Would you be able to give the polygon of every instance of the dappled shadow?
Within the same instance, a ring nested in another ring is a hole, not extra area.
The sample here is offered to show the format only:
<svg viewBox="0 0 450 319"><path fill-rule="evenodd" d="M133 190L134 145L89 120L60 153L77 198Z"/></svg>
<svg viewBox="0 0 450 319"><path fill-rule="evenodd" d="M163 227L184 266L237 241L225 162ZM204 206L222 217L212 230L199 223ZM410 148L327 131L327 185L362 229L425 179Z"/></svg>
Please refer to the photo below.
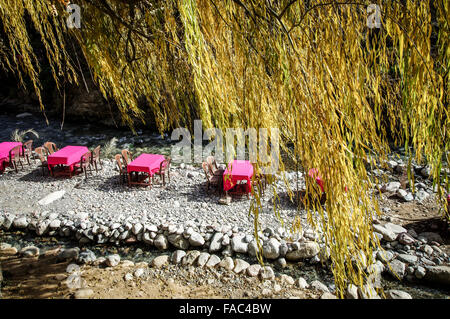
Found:
<svg viewBox="0 0 450 319"><path fill-rule="evenodd" d="M443 240L445 245L450 245L450 237L449 226L448 221L444 218L437 217L428 218L414 221L403 225L407 229L414 229L415 232L419 234L423 232L431 232L439 234Z"/></svg>
<svg viewBox="0 0 450 319"><path fill-rule="evenodd" d="M3 271L4 280L2 290L3 298L7 299L12 298L16 299L25 298L29 299L60 298L69 298L72 293L65 283L65 279L68 275L67 271L68 261L58 263L57 258L57 249L52 252L48 252L38 257L20 257L17 255L12 256L0 255L0 259Z"/></svg>

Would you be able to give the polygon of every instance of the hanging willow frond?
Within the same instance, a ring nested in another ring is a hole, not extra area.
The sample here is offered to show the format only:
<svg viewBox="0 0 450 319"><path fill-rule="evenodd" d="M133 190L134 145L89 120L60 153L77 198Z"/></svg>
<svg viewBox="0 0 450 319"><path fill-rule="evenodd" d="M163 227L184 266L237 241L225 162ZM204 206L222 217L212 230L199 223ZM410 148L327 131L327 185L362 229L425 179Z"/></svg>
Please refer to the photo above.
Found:
<svg viewBox="0 0 450 319"><path fill-rule="evenodd" d="M193 119L200 118L206 128L278 128L282 137L282 149L299 163L303 169L317 168L325 181L326 201L324 206L320 205L318 189L312 181L306 180L308 219L310 223L323 230L325 243L329 246L337 290L341 297L348 283L364 284L364 270L362 258L353 258L362 254L371 262L373 249L380 246L373 238L371 226L372 218L378 211L376 197L372 195L372 186L379 181L366 170L375 164L374 155L378 156L378 164L384 162L391 145L404 145L408 154L420 163L426 162L431 165L433 180L438 189L439 199L444 203L444 193L448 188L448 177L442 180L442 163L449 165L449 121L448 106L449 58L449 2L444 0L428 1L300 1L174 0L162 1L79 0L82 11L82 29L69 29L63 24L67 14L60 2L58 18L51 14L50 1L38 0L0 0L0 19L10 54L0 48L1 62L14 72L23 85L25 76L30 79L36 93L40 97L39 64L28 39L26 16L30 14L32 25L41 36L55 80L59 82L59 73L68 71L76 79L64 41L67 37L77 41L103 95L115 101L125 122L132 126L135 118L142 118L144 110L139 102L143 96L161 132L180 125L191 126ZM367 7L371 2L380 5L382 25L380 29L368 29L367 24ZM258 229L258 214L261 209L260 195L257 190L251 208Z"/></svg>

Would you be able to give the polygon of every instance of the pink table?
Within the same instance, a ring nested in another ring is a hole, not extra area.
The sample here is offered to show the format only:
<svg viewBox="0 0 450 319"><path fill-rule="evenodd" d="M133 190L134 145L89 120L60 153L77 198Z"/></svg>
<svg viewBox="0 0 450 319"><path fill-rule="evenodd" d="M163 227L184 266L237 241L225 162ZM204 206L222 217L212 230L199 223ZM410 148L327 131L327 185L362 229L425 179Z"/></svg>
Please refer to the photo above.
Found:
<svg viewBox="0 0 450 319"><path fill-rule="evenodd" d="M242 160L235 160L227 166L227 168L223 174L223 190L227 191L234 187L237 183L239 181L243 180L247 181L247 192L251 192L251 179L253 175L254 171L253 166L250 161Z"/></svg>
<svg viewBox="0 0 450 319"><path fill-rule="evenodd" d="M321 177L319 171L315 168L313 168L309 170L308 174L311 178L315 179L316 183L318 184L322 191L323 193L324 191L324 183Z"/></svg>
<svg viewBox="0 0 450 319"><path fill-rule="evenodd" d="M159 171L161 163L166 159L163 155L155 154L142 154L127 165L127 169L128 173L137 172L142 172L148 174L150 178L155 172ZM150 185L150 183L136 182L132 182L129 173L129 185L133 184Z"/></svg>
<svg viewBox="0 0 450 319"><path fill-rule="evenodd" d="M0 172L3 172L6 166L6 162L9 162L9 154L12 149L17 146L22 146L22 142L4 142L0 143ZM23 150L21 149L19 154L23 154Z"/></svg>
<svg viewBox="0 0 450 319"><path fill-rule="evenodd" d="M52 169L55 165L64 165L69 166L70 170L70 176L72 176L74 165L80 162L82 156L88 152L90 152L88 148L84 146L67 146L63 148L48 156L47 158L48 166L51 173Z"/></svg>

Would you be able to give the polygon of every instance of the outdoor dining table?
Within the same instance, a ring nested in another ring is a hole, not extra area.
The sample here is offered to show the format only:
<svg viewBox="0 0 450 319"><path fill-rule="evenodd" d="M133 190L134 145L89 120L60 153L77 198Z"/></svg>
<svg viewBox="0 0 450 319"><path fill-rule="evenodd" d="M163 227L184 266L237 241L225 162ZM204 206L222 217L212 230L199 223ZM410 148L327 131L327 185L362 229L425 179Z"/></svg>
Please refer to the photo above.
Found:
<svg viewBox="0 0 450 319"><path fill-rule="evenodd" d="M253 176L254 171L253 166L250 161L244 160L235 160L231 163L229 163L226 169L223 174L223 188L226 193L233 188L239 181L247 181L247 185L246 187L247 193L251 193L251 180Z"/></svg>
<svg viewBox="0 0 450 319"><path fill-rule="evenodd" d="M134 185L132 184L151 186L151 178L155 172L159 171L161 164L165 159L164 155L154 154L142 154L127 165L128 181L129 185ZM143 179L139 180L139 177L136 181L132 181L131 174L132 172L140 173L140 172L145 174ZM146 183L144 180L148 178L150 182Z"/></svg>
<svg viewBox="0 0 450 319"><path fill-rule="evenodd" d="M48 168L53 176L53 167L57 165L64 165L69 167L69 175L71 178L74 168L75 164L79 163L83 155L89 152L88 148L84 146L67 146L57 151L52 154L48 155L47 160Z"/></svg>
<svg viewBox="0 0 450 319"><path fill-rule="evenodd" d="M14 147L18 146L22 146L22 142L4 142L0 143L0 172L4 171L6 167L6 163L10 162L9 161L9 158L10 152ZM23 150L21 149L19 154L23 154Z"/></svg>

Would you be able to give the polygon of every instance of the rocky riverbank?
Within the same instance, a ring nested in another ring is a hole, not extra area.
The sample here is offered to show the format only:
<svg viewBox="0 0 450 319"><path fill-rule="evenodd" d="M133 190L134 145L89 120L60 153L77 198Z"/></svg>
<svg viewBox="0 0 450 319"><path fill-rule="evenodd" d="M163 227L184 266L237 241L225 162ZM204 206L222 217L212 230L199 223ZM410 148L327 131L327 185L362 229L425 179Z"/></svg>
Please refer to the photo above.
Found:
<svg viewBox="0 0 450 319"><path fill-rule="evenodd" d="M200 168L189 165L174 165L171 170L171 182L164 188L160 183L151 188L130 188L119 183L118 171L110 158L103 159L104 169L85 180L83 175L69 179L44 176L34 163L18 173L8 170L0 178L0 228L6 231L19 231L37 236L55 237L77 243L81 247L96 245L142 245L148 249L154 249L168 256L166 261L173 260L179 265L186 258L193 259L186 266L196 265L203 269L210 262L225 263L224 268L235 273L235 260L247 256L255 262L257 244L254 235L254 218L248 214L250 202L246 197L234 198L230 205L220 205L218 193L207 193L203 173ZM376 263L365 267L370 279L364 289L358 292L358 287L349 287L348 298L365 298L377 288L383 288L381 277L385 275L394 277L406 282L415 282L436 284L446 289L449 285L449 246L448 227L442 221L427 167L414 165L416 191L413 195L409 184L403 189L400 177L406 163L394 153L386 168L379 168L370 173L387 178L382 184L375 185L374 194L381 190L380 203L385 216L373 217L374 234L381 239L383 250L374 252ZM274 195L268 188L262 200L264 209L259 216L261 226L259 234L265 260L270 261L282 268L295 264L319 265L323 264L326 270L328 261L322 241L321 231L312 229L309 225L304 210L297 212L296 207L288 200L287 191L280 174L277 183L277 191L280 195L279 214L288 225L298 213L304 227L302 231L292 233L281 225L273 210ZM18 247L13 255L31 257L40 255L38 247L29 247L20 253L24 247ZM86 145L97 144L99 140L86 135L80 138L72 134L72 142ZM250 268L250 262L243 260L249 265L240 263L238 273L247 273L248 269L254 269L255 276L266 279L256 265ZM286 171L285 176L294 185L297 173ZM9 121L11 129L18 122ZM304 180L301 176L300 186L304 185ZM14 247L5 247L14 253ZM327 289L333 292L333 287L328 285ZM142 141L151 137L141 136Z"/></svg>

